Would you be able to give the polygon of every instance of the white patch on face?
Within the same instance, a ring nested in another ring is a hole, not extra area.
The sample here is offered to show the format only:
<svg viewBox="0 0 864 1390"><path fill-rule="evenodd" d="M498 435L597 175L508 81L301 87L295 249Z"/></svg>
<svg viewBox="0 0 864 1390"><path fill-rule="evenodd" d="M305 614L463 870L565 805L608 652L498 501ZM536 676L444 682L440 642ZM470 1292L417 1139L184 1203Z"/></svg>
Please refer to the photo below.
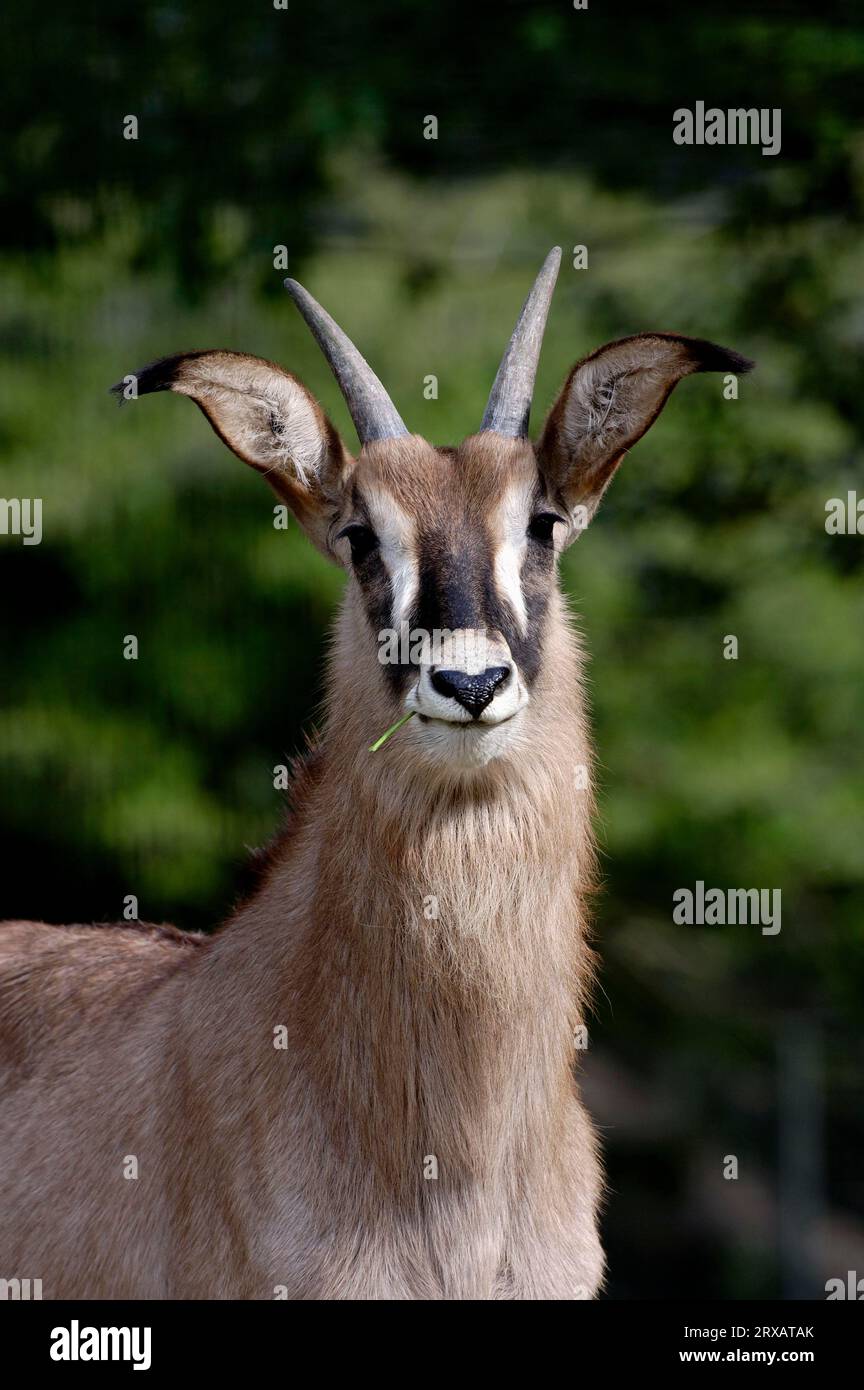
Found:
<svg viewBox="0 0 864 1390"><path fill-rule="evenodd" d="M419 569L415 544L415 530L410 518L386 490L378 488L369 488L364 494L372 526L379 540L381 558L389 575L393 600L391 626L397 630L407 619L416 599L419 582Z"/></svg>
<svg viewBox="0 0 864 1390"><path fill-rule="evenodd" d="M521 580L521 570L527 547L527 530L532 502L532 486L527 482L510 485L491 521L490 530L494 548L494 579L499 596L508 603L514 615L521 634L526 633L528 620Z"/></svg>
<svg viewBox="0 0 864 1390"><path fill-rule="evenodd" d="M410 737L418 742L433 759L455 768L480 767L509 750L520 739L521 715L530 697L502 634L466 628L451 632L433 631L419 659L419 675L405 696L404 709L418 716L411 722ZM385 487L366 486L363 493L370 523L378 539L381 558L389 575L393 597L390 626L398 632L407 621L417 598L420 577L415 525ZM496 572L496 583L524 626L527 618L518 578L531 499L531 486L515 486L498 510L497 530L504 558ZM432 677L436 671L456 671L478 676L491 667L506 668L506 677L477 717L453 696L433 686Z"/></svg>
<svg viewBox="0 0 864 1390"><path fill-rule="evenodd" d="M407 734L434 763L457 772L482 768L495 759L527 747L528 734L519 711L506 721L496 724L458 724L431 719L423 725L415 717L407 727Z"/></svg>
<svg viewBox="0 0 864 1390"><path fill-rule="evenodd" d="M452 633L437 652L433 652L434 661L421 660L419 678L406 695L405 708L419 715L413 736L423 741L428 748L451 760L483 763L500 754L507 743L517 716L529 701L528 693L506 642L500 634L464 629ZM433 678L436 671L459 671L469 675L480 674L490 667L506 669L507 675L489 702L476 717L453 696L436 688Z"/></svg>

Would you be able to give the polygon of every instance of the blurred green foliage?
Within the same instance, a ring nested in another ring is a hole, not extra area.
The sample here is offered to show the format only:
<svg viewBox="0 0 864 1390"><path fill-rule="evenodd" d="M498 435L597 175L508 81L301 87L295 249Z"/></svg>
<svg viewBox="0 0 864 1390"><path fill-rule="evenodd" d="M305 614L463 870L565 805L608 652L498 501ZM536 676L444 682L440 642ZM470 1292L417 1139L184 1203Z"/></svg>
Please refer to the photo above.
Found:
<svg viewBox="0 0 864 1390"><path fill-rule="evenodd" d="M352 444L355 436L337 389L273 269L273 246L287 244L290 267L333 312L381 374L410 427L443 444L474 430L519 303L551 244L566 247L534 401L537 420L574 360L607 339L652 328L707 336L758 359L737 400L724 400L720 377L687 380L623 467L595 524L568 554L563 575L592 654L591 691L602 784L600 829L607 883L597 923L605 965L591 1045L634 1094L610 1124L612 1293L681 1295L746 1296L777 1292L774 1235L750 1231L753 1189L715 1180L727 1217L712 1227L696 1197L704 1156L733 1152L775 1192L777 1036L788 1017L804 1016L825 1035L826 1203L861 1238L860 1107L864 786L861 781L863 538L825 534L825 502L855 488L863 498L864 132L853 97L864 75L864 37L839 6L791 4L738 14L712 5L684 21L664 5L574 12L564 5L317 6L304 15L219 4L81 7L75 19L11 4L18 60L6 59L0 106L12 129L0 189L0 491L43 498L44 541L36 548L2 537L2 913L61 919L117 918L125 893L138 894L142 916L199 926L217 923L235 892L244 849L269 835L281 811L271 771L300 746L320 698L325 632L343 582L295 531L274 531L271 493L223 448L187 403L166 396L115 412L106 389L120 375L173 350L224 346L278 359L308 383ZM686 149L671 144L672 110L695 102L782 107L783 154L770 160L751 147ZM783 889L783 931L672 926L671 893L695 883ZM585 243L589 269L573 270L566 248ZM122 117L139 114L139 141L122 140ZM421 138L426 113L439 115L439 141ZM125 634L139 636L139 661L122 659ZM725 635L739 637L738 661L723 660ZM423 398L427 373L439 377L439 400Z"/></svg>

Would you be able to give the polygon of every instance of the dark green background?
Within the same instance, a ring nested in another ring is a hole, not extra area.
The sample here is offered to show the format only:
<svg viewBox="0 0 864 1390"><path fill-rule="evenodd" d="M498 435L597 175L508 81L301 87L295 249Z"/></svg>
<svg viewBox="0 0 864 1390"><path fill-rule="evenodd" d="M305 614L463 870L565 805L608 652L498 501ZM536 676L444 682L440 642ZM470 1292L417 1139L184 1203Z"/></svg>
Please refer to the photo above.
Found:
<svg viewBox="0 0 864 1390"><path fill-rule="evenodd" d="M686 381L623 468L596 523L565 559L564 577L592 653L591 690L602 783L599 829L607 884L597 912L604 967L586 1064L586 1090L604 1135L611 1189L605 1226L612 1297L824 1296L825 1279L864 1269L862 1146L862 537L825 534L825 502L864 484L861 443L864 250L864 31L844 5L705 6L436 3L228 3L44 6L8 0L0 88L4 144L0 191L0 430L2 495L43 498L45 538L38 548L2 536L2 913L55 920L117 918L130 892L146 918L215 925L239 890L244 849L268 837L281 812L271 770L300 746L320 698L324 634L343 582L295 531L275 532L269 490L225 451L188 403L163 396L117 413L105 390L120 375L172 350L226 346L277 358L306 381L353 444L347 412L273 265L273 246L286 244L290 268L336 315L382 375L409 426L444 444L474 430L519 303L548 248L560 242L566 254L540 367L535 424L573 361L608 338L655 328L711 337L759 361L730 402L716 376ZM671 113L695 104L782 108L782 153L770 159L751 147L676 147ZM671 893L700 879L710 886L781 888L783 928L673 926ZM139 636L139 661L122 660L126 633ZM139 117L138 141L121 138L126 114ZM724 1156L738 1156L738 1182L722 1179ZM572 269L574 245L588 245L588 270ZM722 659L725 635L738 635L739 660ZM427 114L438 116L439 140L422 139ZM438 376L439 400L424 400L423 378Z"/></svg>

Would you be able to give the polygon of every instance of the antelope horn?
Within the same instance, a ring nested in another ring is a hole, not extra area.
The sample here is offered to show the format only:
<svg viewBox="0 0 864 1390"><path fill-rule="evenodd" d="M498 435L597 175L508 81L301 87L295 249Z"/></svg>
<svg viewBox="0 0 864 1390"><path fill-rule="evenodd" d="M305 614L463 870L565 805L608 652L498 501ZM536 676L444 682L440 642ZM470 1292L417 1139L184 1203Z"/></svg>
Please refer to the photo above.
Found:
<svg viewBox="0 0 864 1390"><path fill-rule="evenodd" d="M536 373L546 322L561 261L561 247L555 247L549 253L524 304L494 381L480 428L481 432L493 431L509 437L518 438L527 436Z"/></svg>
<svg viewBox="0 0 864 1390"><path fill-rule="evenodd" d="M380 380L348 337L332 318L300 284L289 278L283 282L328 361L348 407L361 443L407 435L408 431Z"/></svg>

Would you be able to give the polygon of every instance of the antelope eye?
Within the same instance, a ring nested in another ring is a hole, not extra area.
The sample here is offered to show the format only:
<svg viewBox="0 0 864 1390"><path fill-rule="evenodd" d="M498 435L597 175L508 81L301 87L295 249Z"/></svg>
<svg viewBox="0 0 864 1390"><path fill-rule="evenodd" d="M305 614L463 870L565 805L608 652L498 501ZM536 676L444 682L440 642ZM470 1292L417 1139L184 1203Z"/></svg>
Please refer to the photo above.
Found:
<svg viewBox="0 0 864 1390"><path fill-rule="evenodd" d="M355 565L360 563L372 553L378 547L378 540L371 528L361 523L350 523L338 533L337 539L347 538L350 544L352 561Z"/></svg>
<svg viewBox="0 0 864 1390"><path fill-rule="evenodd" d="M532 517L528 527L528 535L533 539L544 545L551 545L553 541L555 524L563 520L557 513L543 512Z"/></svg>

